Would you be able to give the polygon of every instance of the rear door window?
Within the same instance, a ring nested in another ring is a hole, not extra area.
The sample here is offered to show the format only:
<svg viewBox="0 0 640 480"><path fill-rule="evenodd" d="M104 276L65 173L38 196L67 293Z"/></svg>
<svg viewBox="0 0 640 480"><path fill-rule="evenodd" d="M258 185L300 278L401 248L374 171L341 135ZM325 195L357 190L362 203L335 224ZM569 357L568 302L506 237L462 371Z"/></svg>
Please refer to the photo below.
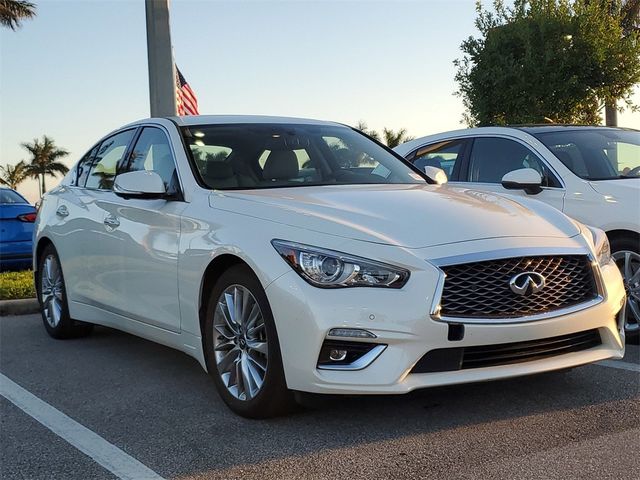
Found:
<svg viewBox="0 0 640 480"><path fill-rule="evenodd" d="M85 185L86 188L95 189L102 189L111 190L116 174L123 170L123 159L128 146L134 135L136 129L131 129L116 134L102 141L96 153L91 162L91 167Z"/></svg>
<svg viewBox="0 0 640 480"><path fill-rule="evenodd" d="M71 183L77 186L84 187L92 164L93 159L98 151L100 144L98 144L85 154L79 162L76 168L76 176L75 181Z"/></svg>

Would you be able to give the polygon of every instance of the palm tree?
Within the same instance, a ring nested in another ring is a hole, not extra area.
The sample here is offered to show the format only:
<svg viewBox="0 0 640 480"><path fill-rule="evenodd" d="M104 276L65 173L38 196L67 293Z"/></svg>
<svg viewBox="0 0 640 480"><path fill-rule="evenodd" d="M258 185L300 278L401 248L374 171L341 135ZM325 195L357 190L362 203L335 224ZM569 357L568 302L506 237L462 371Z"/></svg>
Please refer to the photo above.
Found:
<svg viewBox="0 0 640 480"><path fill-rule="evenodd" d="M380 141L380 137L379 133L374 130L370 130L366 122L362 120L360 120L357 125L356 128L369 136L374 139Z"/></svg>
<svg viewBox="0 0 640 480"><path fill-rule="evenodd" d="M15 31L15 30L21 26L21 20L30 19L36 16L35 8L35 4L22 0L0 0L0 25L7 27Z"/></svg>
<svg viewBox="0 0 640 480"><path fill-rule="evenodd" d="M45 178L47 175L56 176L57 173L64 175L69 171L68 167L57 160L68 155L68 151L64 149L56 147L54 140L43 134L42 141L34 138L33 143L22 143L22 145L31 155L31 162L27 167L28 175L36 179L40 179L41 183L40 194L43 195L46 191Z"/></svg>
<svg viewBox="0 0 640 480"><path fill-rule="evenodd" d="M16 165L12 165L0 166L0 185L4 185L16 191L18 185L28 177L27 166L23 161L19 161Z"/></svg>
<svg viewBox="0 0 640 480"><path fill-rule="evenodd" d="M390 129L384 128L383 133L384 142L389 148L393 148L401 144L414 139L414 137L407 136L407 131L404 127L400 129L396 132Z"/></svg>

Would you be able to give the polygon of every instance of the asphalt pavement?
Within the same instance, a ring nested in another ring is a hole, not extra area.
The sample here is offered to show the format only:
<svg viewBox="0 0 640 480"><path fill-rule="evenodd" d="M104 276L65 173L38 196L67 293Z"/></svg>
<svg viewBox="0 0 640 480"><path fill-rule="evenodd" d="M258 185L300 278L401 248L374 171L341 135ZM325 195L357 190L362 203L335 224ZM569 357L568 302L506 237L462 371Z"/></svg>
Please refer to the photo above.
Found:
<svg viewBox="0 0 640 480"><path fill-rule="evenodd" d="M166 479L358 479L362 478L439 479L499 478L504 479L640 479L640 348L629 344L624 360L512 380L423 390L404 396L366 397L311 397L312 407L286 417L263 421L247 420L232 414L219 399L212 382L196 361L179 352L108 328L96 328L91 338L55 341L45 333L39 315L0 318L0 373L72 421L85 427L126 456ZM5 479L106 479L119 478L106 467L0 395L0 478Z"/></svg>

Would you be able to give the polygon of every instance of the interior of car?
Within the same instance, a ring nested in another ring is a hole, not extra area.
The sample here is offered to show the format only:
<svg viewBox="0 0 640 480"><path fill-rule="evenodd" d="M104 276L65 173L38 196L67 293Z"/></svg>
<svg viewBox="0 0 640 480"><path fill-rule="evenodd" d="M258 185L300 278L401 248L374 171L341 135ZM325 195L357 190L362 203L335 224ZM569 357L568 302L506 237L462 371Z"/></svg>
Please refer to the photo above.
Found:
<svg viewBox="0 0 640 480"><path fill-rule="evenodd" d="M325 127L311 126L307 128L282 125L212 125L189 129L185 128L183 132L194 163L203 183L211 189L243 189L335 184L384 183L425 183L423 178L383 147L373 144L359 133L347 128L329 129Z"/></svg>

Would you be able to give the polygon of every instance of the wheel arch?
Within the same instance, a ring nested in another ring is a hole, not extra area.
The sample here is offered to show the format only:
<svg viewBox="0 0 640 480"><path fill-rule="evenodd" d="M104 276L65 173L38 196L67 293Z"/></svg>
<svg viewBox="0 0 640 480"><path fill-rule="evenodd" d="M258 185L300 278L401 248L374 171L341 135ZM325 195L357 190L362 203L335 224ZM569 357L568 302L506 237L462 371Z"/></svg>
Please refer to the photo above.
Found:
<svg viewBox="0 0 640 480"><path fill-rule="evenodd" d="M36 291L39 295L38 287L39 289L39 283L37 280L38 270L39 264L39 260L43 252L47 246L51 245L55 250L55 246L49 237L44 236L39 239L35 249L35 252L33 266L33 273Z"/></svg>
<svg viewBox="0 0 640 480"><path fill-rule="evenodd" d="M255 275L255 272L248 263L238 256L229 253L225 253L214 258L207 266L202 277L199 295L198 306L199 326L204 349L205 334L204 330L206 311L206 293L211 291L219 277L228 269L236 265L246 265Z"/></svg>
<svg viewBox="0 0 640 480"><path fill-rule="evenodd" d="M607 236L611 242L613 242L620 239L624 239L629 238L636 241L640 245L640 233L631 230L621 229L613 229L606 231Z"/></svg>

